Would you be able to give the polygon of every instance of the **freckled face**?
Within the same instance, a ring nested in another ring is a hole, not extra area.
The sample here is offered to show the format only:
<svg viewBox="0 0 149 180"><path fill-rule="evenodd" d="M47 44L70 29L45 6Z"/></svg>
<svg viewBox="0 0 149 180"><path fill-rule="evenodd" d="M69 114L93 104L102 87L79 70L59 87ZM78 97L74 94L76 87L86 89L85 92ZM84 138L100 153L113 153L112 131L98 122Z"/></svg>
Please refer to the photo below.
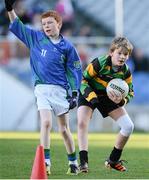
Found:
<svg viewBox="0 0 149 180"><path fill-rule="evenodd" d="M123 66L129 57L129 53L128 52L127 53L125 49L125 51L121 48L117 48L119 49L115 49L114 52L113 52L109 55L111 55L112 64L115 66Z"/></svg>
<svg viewBox="0 0 149 180"><path fill-rule="evenodd" d="M60 26L57 22L53 17L46 17L48 18L43 18L42 21L42 26L43 30L48 37L55 37L59 35L60 30Z"/></svg>

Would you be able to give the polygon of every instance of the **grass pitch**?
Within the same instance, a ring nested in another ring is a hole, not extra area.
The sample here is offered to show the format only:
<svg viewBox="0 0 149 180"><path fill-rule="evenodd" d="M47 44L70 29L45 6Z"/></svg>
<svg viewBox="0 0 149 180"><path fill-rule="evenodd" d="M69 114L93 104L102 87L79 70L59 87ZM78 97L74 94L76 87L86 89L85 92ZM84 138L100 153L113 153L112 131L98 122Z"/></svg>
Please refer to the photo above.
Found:
<svg viewBox="0 0 149 180"><path fill-rule="evenodd" d="M125 165L128 167L128 171L123 173L113 170L109 170L104 167L104 160L108 157L115 142L116 134L89 134L89 174L80 174L77 176L70 176L66 175L68 165L66 152L63 144L62 139L59 134L52 134L51 145L51 149L52 167L51 171L52 173L49 177L49 179L149 179L149 134L133 134L128 143L123 153L122 158L127 160L128 164ZM37 146L39 143L39 133L0 133L0 179L30 179L31 171ZM77 139L75 133L74 136L76 143L76 149L78 154Z"/></svg>

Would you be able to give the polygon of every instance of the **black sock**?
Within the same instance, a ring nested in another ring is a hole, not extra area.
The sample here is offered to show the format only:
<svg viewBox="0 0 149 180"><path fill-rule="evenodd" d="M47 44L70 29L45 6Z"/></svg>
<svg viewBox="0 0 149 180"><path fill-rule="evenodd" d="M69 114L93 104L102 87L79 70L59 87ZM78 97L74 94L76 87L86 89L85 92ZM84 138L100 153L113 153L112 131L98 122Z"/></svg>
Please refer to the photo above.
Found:
<svg viewBox="0 0 149 180"><path fill-rule="evenodd" d="M122 152L123 151L114 147L110 155L109 159L112 161L116 162L120 159Z"/></svg>
<svg viewBox="0 0 149 180"><path fill-rule="evenodd" d="M86 161L88 164L88 151L83 150L79 152L80 162L82 164L84 164Z"/></svg>

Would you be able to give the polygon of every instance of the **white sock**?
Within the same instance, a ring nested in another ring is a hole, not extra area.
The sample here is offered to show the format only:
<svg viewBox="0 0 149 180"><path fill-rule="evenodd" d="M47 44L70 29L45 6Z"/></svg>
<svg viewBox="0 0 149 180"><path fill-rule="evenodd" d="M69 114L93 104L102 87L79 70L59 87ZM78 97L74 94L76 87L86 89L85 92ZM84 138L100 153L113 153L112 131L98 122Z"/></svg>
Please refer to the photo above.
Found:
<svg viewBox="0 0 149 180"><path fill-rule="evenodd" d="M45 159L45 163L49 165L50 167L51 165L51 163L50 159Z"/></svg>
<svg viewBox="0 0 149 180"><path fill-rule="evenodd" d="M73 160L75 161L69 161L69 165L72 164L76 165L77 167L78 165L78 164L77 160Z"/></svg>

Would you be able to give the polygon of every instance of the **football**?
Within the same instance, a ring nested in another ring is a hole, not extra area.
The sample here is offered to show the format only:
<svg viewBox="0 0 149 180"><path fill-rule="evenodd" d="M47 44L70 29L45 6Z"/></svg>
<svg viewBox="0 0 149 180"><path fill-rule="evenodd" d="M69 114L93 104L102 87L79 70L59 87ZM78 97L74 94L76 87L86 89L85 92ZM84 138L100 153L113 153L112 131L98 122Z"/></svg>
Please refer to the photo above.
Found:
<svg viewBox="0 0 149 180"><path fill-rule="evenodd" d="M116 79L112 79L111 82L110 80L106 88L107 93L111 91L111 90L115 90L114 91L118 96L119 94L120 93L121 93L123 98L124 98L128 95L129 89L128 84L123 80L118 78L114 78Z"/></svg>

